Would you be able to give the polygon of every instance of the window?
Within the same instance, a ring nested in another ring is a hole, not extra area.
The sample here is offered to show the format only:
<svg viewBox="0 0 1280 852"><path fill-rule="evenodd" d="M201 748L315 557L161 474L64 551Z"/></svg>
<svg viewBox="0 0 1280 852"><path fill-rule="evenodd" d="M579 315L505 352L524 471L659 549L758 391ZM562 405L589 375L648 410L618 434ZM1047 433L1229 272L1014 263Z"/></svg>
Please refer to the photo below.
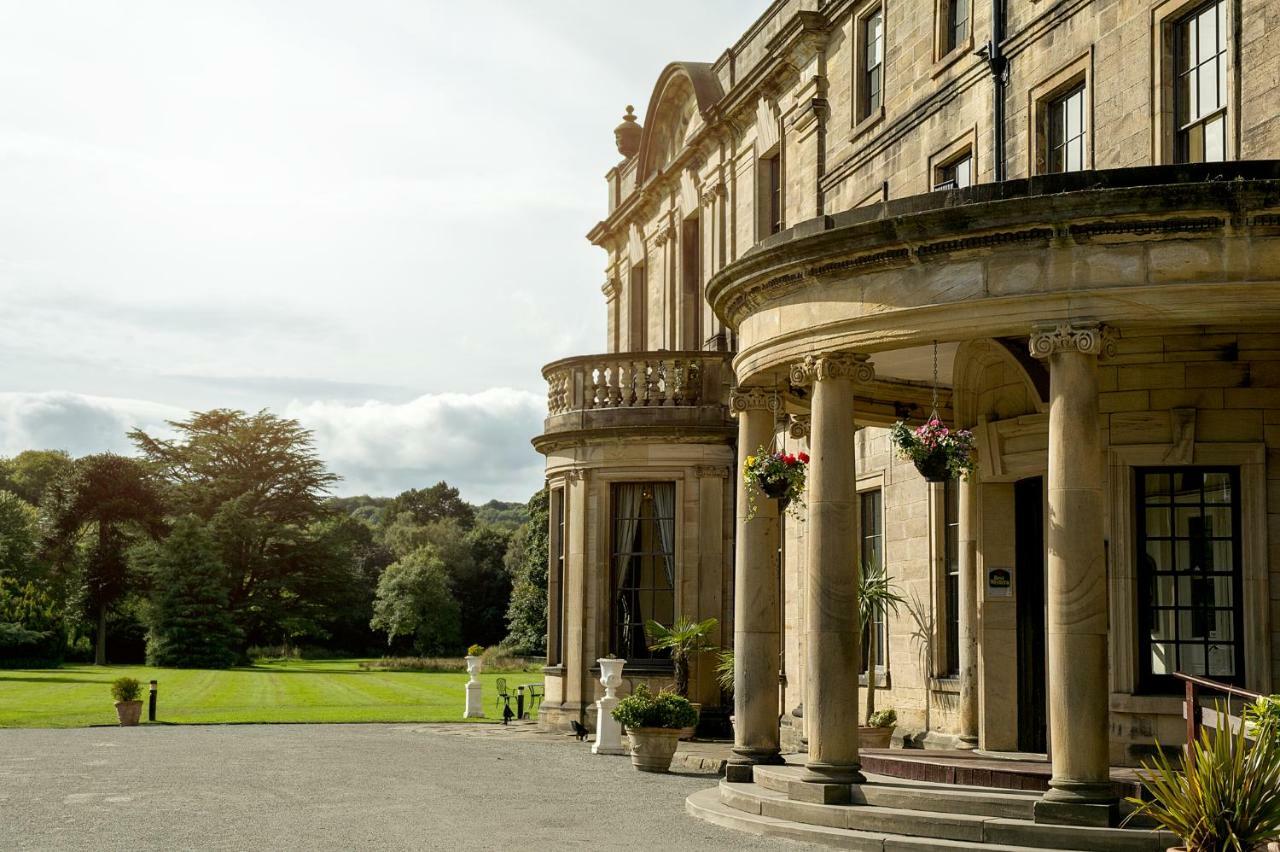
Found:
<svg viewBox="0 0 1280 852"><path fill-rule="evenodd" d="M1181 684L1171 676L1176 671L1237 684L1243 684L1243 629L1240 603L1241 588L1239 471L1235 468L1183 468L1138 468L1135 493L1139 571L1140 663L1141 686L1147 691L1181 691Z"/></svg>
<svg viewBox="0 0 1280 852"><path fill-rule="evenodd" d="M1082 171L1085 167L1085 88L1082 83L1065 94L1050 101L1047 108L1047 131L1048 153L1047 171L1053 173Z"/></svg>
<svg viewBox="0 0 1280 852"><path fill-rule="evenodd" d="M948 480L944 485L944 559L945 581L944 591L945 599L945 651L944 672L951 677L960 673L959 652L959 618L960 608L959 571L959 507L958 502L959 488L955 480Z"/></svg>
<svg viewBox="0 0 1280 852"><path fill-rule="evenodd" d="M552 572L549 584L549 592L551 611L548 623L547 664L552 666L563 664L563 655L565 579L566 531L564 488L558 488L551 491L550 518L552 539L550 543L551 568Z"/></svg>
<svg viewBox="0 0 1280 852"><path fill-rule="evenodd" d="M761 214L760 231L762 237L778 233L783 229L783 210L781 158L779 152L769 156L761 159L759 163L760 172L759 179L759 201Z"/></svg>
<svg viewBox="0 0 1280 852"><path fill-rule="evenodd" d="M859 493L861 543L859 551L860 563L863 567L872 566L884 566L884 540L882 491L878 489ZM886 659L885 647L887 636L882 613L874 624L864 628L862 646L862 668L864 672L868 670L869 638L869 631L873 626L876 631L876 667L883 667Z"/></svg>
<svg viewBox="0 0 1280 852"><path fill-rule="evenodd" d="M1227 56L1225 43L1227 34L1226 3L1221 0L1201 7L1174 25L1174 59L1175 63L1174 94L1176 130L1175 154L1177 162L1211 162L1224 160L1226 156Z"/></svg>
<svg viewBox="0 0 1280 852"><path fill-rule="evenodd" d="M934 190L954 189L967 187L972 184L972 155L967 149L964 153L937 167L935 173Z"/></svg>
<svg viewBox="0 0 1280 852"><path fill-rule="evenodd" d="M946 19L944 23L943 52L944 56L965 44L969 38L969 0L945 0Z"/></svg>
<svg viewBox="0 0 1280 852"><path fill-rule="evenodd" d="M866 118L880 111L883 103L884 33L884 21L883 8L878 8L862 19L862 77L860 118Z"/></svg>
<svg viewBox="0 0 1280 852"><path fill-rule="evenodd" d="M613 488L613 556L614 610L611 652L620 657L644 664L666 659L665 653L649 651L645 625L650 619L669 627L675 622L675 489L674 482L617 484Z"/></svg>
<svg viewBox="0 0 1280 852"><path fill-rule="evenodd" d="M642 263L632 267L630 273L629 296L629 351L638 352L647 350L647 304L648 300L646 266Z"/></svg>
<svg viewBox="0 0 1280 852"><path fill-rule="evenodd" d="M701 258L701 238L700 217L694 216L683 220L681 234L681 279L679 347L686 350L700 349L702 344L701 325L701 285L702 281Z"/></svg>

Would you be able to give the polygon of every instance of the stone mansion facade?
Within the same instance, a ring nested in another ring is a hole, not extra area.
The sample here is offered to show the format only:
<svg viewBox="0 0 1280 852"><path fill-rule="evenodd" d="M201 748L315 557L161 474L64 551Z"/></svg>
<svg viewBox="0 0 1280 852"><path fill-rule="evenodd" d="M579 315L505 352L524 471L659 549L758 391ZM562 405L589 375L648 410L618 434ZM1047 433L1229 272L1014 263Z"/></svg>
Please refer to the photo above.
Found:
<svg viewBox="0 0 1280 852"><path fill-rule="evenodd" d="M692 700L734 712L734 770L775 762L780 750L807 750L807 777L827 784L858 778L860 705L870 677L908 744L1050 754L1054 780L1044 800L1051 817L1090 822L1089 807L1111 807L1106 772L1182 739L1179 671L1269 694L1280 687L1280 2L1265 0L775 0L738 41L709 62L673 62L660 74L642 117L629 112L615 134L621 161L606 175L607 208L588 238L604 252L604 351L546 365L550 412L534 446L544 455L551 498L549 636L544 725L592 724L600 656L625 657L627 683L669 684L671 664L646 648L644 621L718 618L714 642L737 653L732 697L717 686L709 653L693 666ZM975 431L979 469L969 480L930 484L889 448L886 426L927 416L935 399L944 422ZM812 456L799 520L764 499L750 520L739 468L759 446ZM856 571L880 563L907 603L876 626L879 652L867 660L856 615Z"/></svg>

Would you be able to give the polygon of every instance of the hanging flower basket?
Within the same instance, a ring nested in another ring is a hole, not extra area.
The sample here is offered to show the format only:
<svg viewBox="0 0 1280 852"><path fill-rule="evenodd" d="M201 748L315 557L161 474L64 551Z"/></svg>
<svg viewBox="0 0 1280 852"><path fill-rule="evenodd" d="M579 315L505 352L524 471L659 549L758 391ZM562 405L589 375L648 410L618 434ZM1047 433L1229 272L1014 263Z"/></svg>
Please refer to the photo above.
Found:
<svg viewBox="0 0 1280 852"><path fill-rule="evenodd" d="M901 458L911 461L926 480L932 482L944 482L954 478L968 479L977 465L972 433L967 430L950 430L936 417L931 417L926 423L912 430L901 420L892 427L890 437Z"/></svg>
<svg viewBox="0 0 1280 852"><path fill-rule="evenodd" d="M743 480L747 487L749 504L747 520L754 518L757 509L756 496L760 493L771 499L780 501L783 509L792 513L794 517L800 517L793 508L798 504L802 504L801 496L804 490L809 457L806 453L788 454L780 451L770 452L761 447L756 453L747 457L743 473Z"/></svg>

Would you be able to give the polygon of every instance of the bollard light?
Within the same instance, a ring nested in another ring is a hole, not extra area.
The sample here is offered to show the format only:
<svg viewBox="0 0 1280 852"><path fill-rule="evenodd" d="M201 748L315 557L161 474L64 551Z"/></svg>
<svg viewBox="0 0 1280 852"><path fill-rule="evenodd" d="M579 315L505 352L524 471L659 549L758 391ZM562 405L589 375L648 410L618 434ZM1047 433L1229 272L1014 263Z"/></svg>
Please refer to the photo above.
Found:
<svg viewBox="0 0 1280 852"><path fill-rule="evenodd" d="M159 681L152 679L149 684L150 688L149 693L148 722L156 722L158 683Z"/></svg>

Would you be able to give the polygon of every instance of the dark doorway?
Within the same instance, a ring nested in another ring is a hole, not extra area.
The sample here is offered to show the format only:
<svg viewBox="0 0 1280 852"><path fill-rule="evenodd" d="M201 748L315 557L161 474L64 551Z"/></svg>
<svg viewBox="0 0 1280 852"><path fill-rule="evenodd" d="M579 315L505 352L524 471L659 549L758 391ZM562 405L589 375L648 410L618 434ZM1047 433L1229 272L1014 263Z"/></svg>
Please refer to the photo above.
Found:
<svg viewBox="0 0 1280 852"><path fill-rule="evenodd" d="M1017 672L1018 726L1018 749L1025 752L1044 753L1048 751L1047 728L1045 657L1046 651L1045 586L1045 547L1043 531L1043 484L1041 476L1018 481L1015 485L1015 586L1017 613L1018 664Z"/></svg>

